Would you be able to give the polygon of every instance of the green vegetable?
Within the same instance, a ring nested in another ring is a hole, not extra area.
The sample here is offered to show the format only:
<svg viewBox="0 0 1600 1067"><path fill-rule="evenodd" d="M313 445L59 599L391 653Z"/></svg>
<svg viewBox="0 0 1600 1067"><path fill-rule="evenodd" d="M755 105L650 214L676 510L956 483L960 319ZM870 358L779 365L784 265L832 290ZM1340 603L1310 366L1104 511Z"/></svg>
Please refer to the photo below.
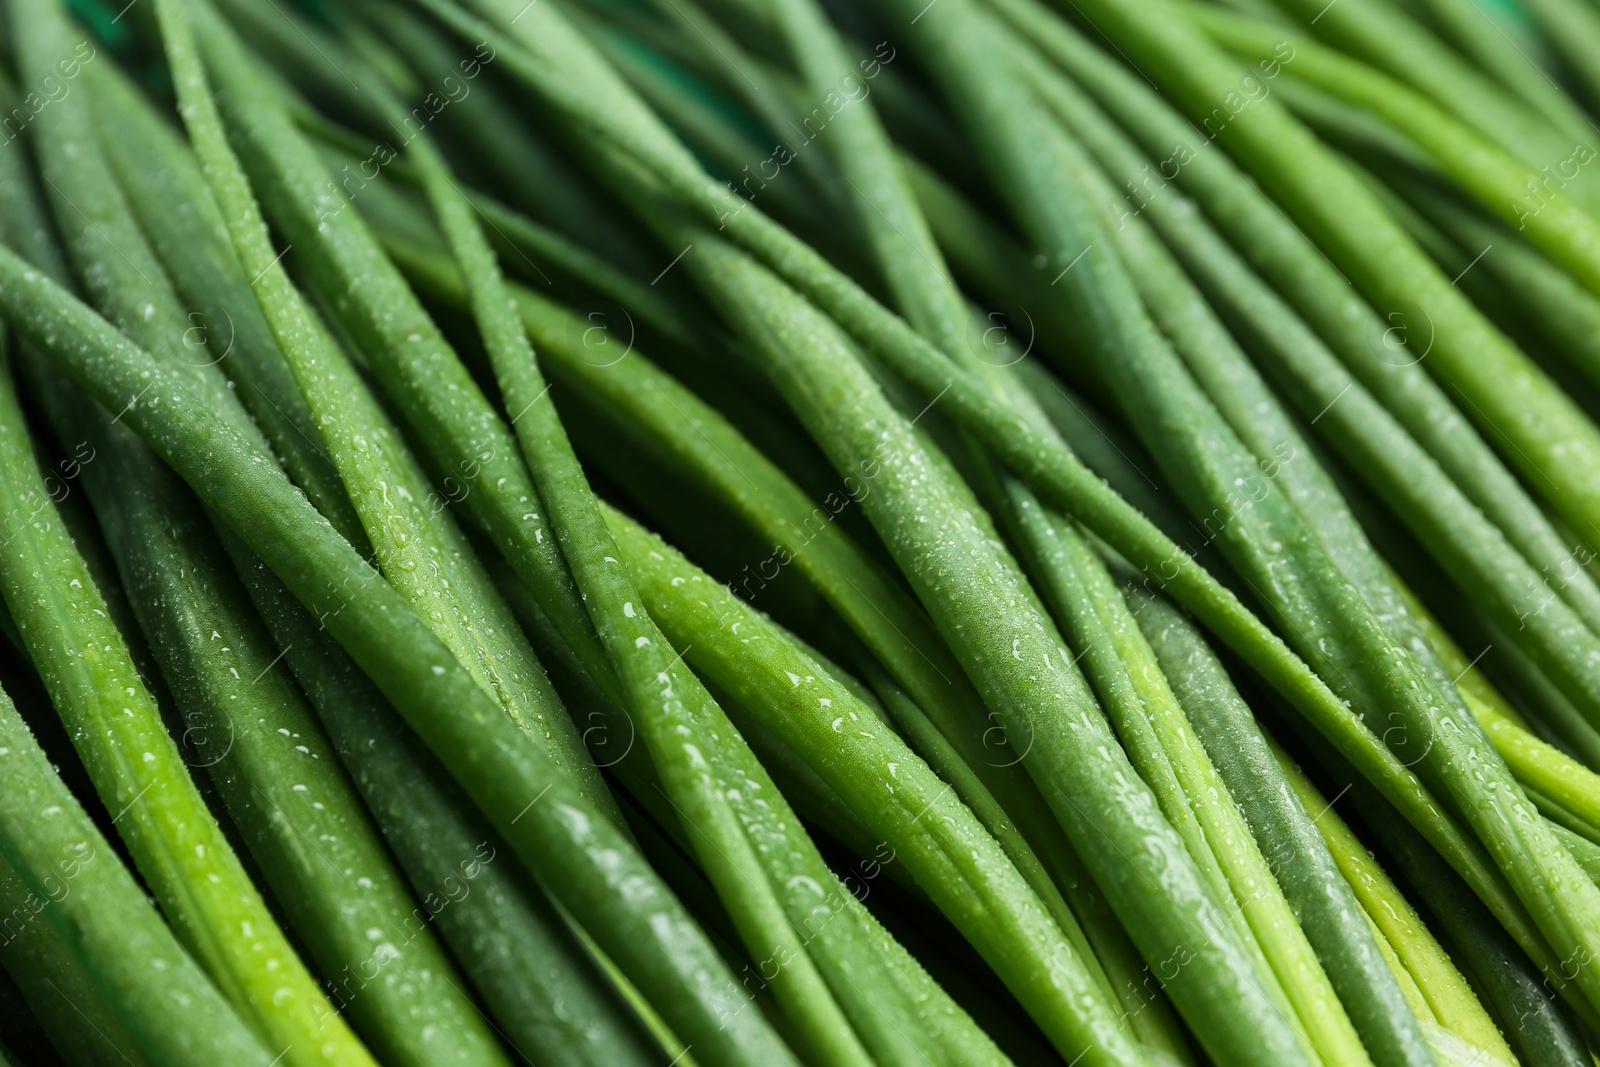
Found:
<svg viewBox="0 0 1600 1067"><path fill-rule="evenodd" d="M1411 314L1431 324L1433 344L1427 349L1428 370L1463 398L1466 413L1540 494L1578 529L1587 528L1599 490L1600 435L1591 422L1474 309L1351 176L1273 100L1265 98L1218 131L1219 142L1260 180L1264 188L1382 312ZM1166 3L1132 20L1095 1L1093 18L1143 69L1156 71L1177 104L1198 122L1235 87L1240 72L1192 27L1181 12Z"/></svg>
<svg viewBox="0 0 1600 1067"><path fill-rule="evenodd" d="M1386 651L1392 641L1377 620L1363 610L1335 571L1316 575L1301 547L1305 532L1291 532L1298 524L1284 515L1285 525L1244 538L1224 536L1223 543L1235 565L1249 571L1256 586L1284 583L1270 596L1282 609L1305 596L1304 608L1288 608L1301 648L1341 683L1349 699L1365 704L1382 696L1403 700L1408 709L1385 731L1402 752L1409 736L1409 755L1486 842L1493 842L1499 864L1559 957L1587 958L1588 917L1600 904L1587 881L1569 877L1575 867L1569 855L1551 838L1501 762L1453 694L1432 684L1425 674ZM1280 550L1262 548L1281 543L1296 559L1293 574L1285 571L1268 578L1267 561ZM1592 1004L1600 992L1600 973L1580 965L1576 977ZM1137 32L1142 45L1182 24L1140 21ZM1244 515L1253 515L1276 499L1269 484L1262 502ZM1308 640L1311 624L1324 631L1324 644ZM1246 478L1246 472L1236 467L1231 477ZM1123 404L1134 402L1136 393L1127 392Z"/></svg>
<svg viewBox="0 0 1600 1067"><path fill-rule="evenodd" d="M1534 169L1554 165L1571 154L1575 145L1594 141L1593 127L1579 108L1544 76L1539 78L1539 100L1526 102L1501 91L1485 74L1428 32L1424 25L1408 13L1371 0L1356 0L1337 11L1322 12L1315 0L1273 0L1333 46L1376 67L1434 100L1437 105L1500 143ZM1579 193L1592 208L1600 191L1592 176L1576 184ZM1486 21L1482 12L1462 13L1459 18ZM1525 57L1518 70L1533 66ZM1455 6L1434 1L1434 7Z"/></svg>
<svg viewBox="0 0 1600 1067"><path fill-rule="evenodd" d="M90 87L98 137L137 223L181 293L200 313L185 317L186 339L205 345L192 359L209 362L236 379L235 394L281 457L285 470L345 537L366 551L362 530L315 421L257 306L197 164L183 139L113 67L94 67Z"/></svg>
<svg viewBox="0 0 1600 1067"><path fill-rule="evenodd" d="M1507 632L1512 633L1572 701L1586 707L1599 680L1583 680L1600 662L1600 641L1591 630L1600 620L1592 583L1572 558L1550 581L1529 564L1390 415L1186 203L1167 197L1152 200L1141 214L1120 220L1113 236L1129 256L1138 285L1194 373L1240 437L1266 465L1319 533L1323 546L1363 588L1374 607L1406 636L1402 607L1349 512L1272 395L1176 267L1150 246L1144 220L1149 218L1217 304L1258 350L1257 364L1296 406L1303 420L1314 425L1444 565L1459 585ZM1103 124L1098 131L1103 154L1121 174L1135 170L1139 155ZM1092 105L1060 83L1052 83L1058 94L1057 114L1079 116L1089 126ZM1581 616L1547 587L1556 583L1571 584L1570 599L1588 614ZM1432 655L1416 637L1406 639L1426 663ZM1102 203L1116 194L1096 188L1093 198Z"/></svg>
<svg viewBox="0 0 1600 1067"><path fill-rule="evenodd" d="M1441 867L1417 835L1397 820L1363 782L1353 781L1350 796L1365 825L1382 846L1411 889L1410 899L1417 900L1447 943L1453 959L1458 961L1519 1059L1530 1063L1575 1064L1589 1062L1576 1020L1551 987L1564 978L1570 980L1575 969L1570 961L1555 974L1532 966L1464 885Z"/></svg>
<svg viewBox="0 0 1600 1067"><path fill-rule="evenodd" d="M1078 925L1050 879L1069 896L1098 955L1115 974L1114 986L1137 1030L1156 1035L1171 1029L1161 1002L1134 988L1143 980L1124 935L1098 895L1000 731L979 711L979 700L925 614L862 553L833 519L844 506L846 494L836 493L815 504L714 411L634 350L624 360L596 365L572 339L582 333L585 321L523 289L516 290L522 318L554 377L620 415L616 432L636 436L640 446L671 457L774 544L772 559L742 574L736 583L748 597L760 592L771 576L768 571L791 562L808 577L919 702L937 724L937 731L912 745L943 775L952 769L976 776L972 792L949 778L1069 933ZM458 302L463 298L458 281L434 259L412 247L401 257L409 272L435 294ZM871 478L847 479L844 491L854 498L871 492ZM974 799L992 788L999 807ZM944 762L932 752L946 749Z"/></svg>
<svg viewBox="0 0 1600 1067"><path fill-rule="evenodd" d="M518 25L524 37L537 40L548 67L520 61L515 72L588 128L607 137L617 150L645 160L703 213L739 230L740 239L758 244L859 337L928 396L944 398L948 409L1021 473L1040 486L1139 565L1160 569L1169 590L1240 650L1338 740L1342 751L1361 764L1473 881L1520 940L1546 959L1549 955L1497 875L1485 870L1483 855L1465 842L1441 810L1421 793L1417 782L1283 646L1154 530L1133 516L1098 482L1009 413L997 409L980 388L942 360L853 285L818 262L810 251L797 247L751 209L722 210L720 193L695 176L697 172L618 88L594 89L581 98L551 72L565 63L579 62L590 77L603 81L606 77L573 41L547 26L530 38L532 10ZM615 132L623 123L641 125L626 138ZM477 32L488 32L478 23L463 23ZM506 59L515 57L508 42Z"/></svg>
<svg viewBox="0 0 1600 1067"><path fill-rule="evenodd" d="M861 953L849 935L859 918L849 915L851 901L844 901L845 923L828 923L808 953L797 935L804 918L818 906L835 911L836 892L817 902L796 891L801 870L812 885L828 885L827 869L799 843L799 826L783 827L785 811L762 799L748 768L753 762L737 740L726 753L717 751L718 709L688 680L674 680L675 657L646 618L631 609L636 597L608 548L609 540L548 400L545 388L474 215L427 141L417 138L410 145L431 200L466 274L474 299L474 309L540 493L561 533L561 546L648 746L681 816L701 833L691 837L755 954L776 953L790 963L781 969L774 989L811 1047L848 1059L864 1056L833 999L837 995L863 1040L884 1055L903 1058L915 1044L891 1024L895 1014L909 1009L894 1004L895 986L865 979L880 963ZM417 375L414 350L392 349L389 359L397 371ZM764 838L796 842L792 856L752 847ZM756 865L763 858L772 868L767 876L785 895L766 890ZM368 323L390 321L368 297ZM507 499L506 486L490 483L482 491ZM479 426L493 418L484 404ZM463 408L453 414L459 427Z"/></svg>
<svg viewBox="0 0 1600 1067"><path fill-rule="evenodd" d="M1267 738L1270 752L1304 811L1317 813L1311 819L1337 864L1342 880L1355 895L1381 945L1387 945L1401 971L1411 978L1428 1011L1442 1026L1474 1046L1512 1058L1502 1036L1472 988L1409 901L1339 815L1334 803L1327 800L1275 742Z"/></svg>
<svg viewBox="0 0 1600 1067"><path fill-rule="evenodd" d="M872 476L875 492L863 498L864 507L958 657L977 682L1076 847L1148 961L1183 961L1167 989L1180 1009L1198 1019L1198 1005L1211 995L1226 998L1237 1020L1277 1019L1249 976L1251 968L1147 788L1128 765L1065 648L1048 631L955 494L945 485L905 418L893 411L833 326L769 274L701 230L693 268L730 318L759 346L768 368L841 472ZM1258 1031L1252 1034L1255 1051L1294 1060L1292 1037L1279 1047ZM1164 893L1148 892L1149 862L1159 862Z"/></svg>
<svg viewBox="0 0 1600 1067"><path fill-rule="evenodd" d="M1594 292L1600 285L1600 261L1591 252L1600 224L1574 197L1553 195L1523 202L1548 179L1541 169L1571 158L1589 158L1596 149L1580 144L1576 149L1563 145L1558 154L1545 153L1528 163L1515 158L1493 141L1482 137L1426 99L1378 72L1305 39L1290 35L1286 44L1294 56L1284 67L1291 78L1302 79L1377 116L1404 134L1489 210L1517 228ZM1278 29L1208 7L1185 8L1194 25L1234 52L1268 65L1282 55L1284 36Z"/></svg>

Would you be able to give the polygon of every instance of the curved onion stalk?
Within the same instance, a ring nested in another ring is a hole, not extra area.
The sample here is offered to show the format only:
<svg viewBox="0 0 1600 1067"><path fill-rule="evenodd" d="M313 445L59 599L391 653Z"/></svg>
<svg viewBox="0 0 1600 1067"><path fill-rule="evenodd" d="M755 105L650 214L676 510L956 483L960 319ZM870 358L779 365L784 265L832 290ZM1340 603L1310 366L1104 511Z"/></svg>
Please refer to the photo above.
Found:
<svg viewBox="0 0 1600 1067"><path fill-rule="evenodd" d="M1034 502L1019 517L1029 562L1073 646L1081 649L1085 670L1138 769L1151 784L1173 824L1187 840L1190 852L1215 881L1214 895L1238 925L1241 942L1256 956L1263 986L1280 1001L1312 1055L1333 1062L1370 1063L1361 1042L1239 808L1185 716L1154 655L1106 569L1077 530ZM1407 1049L1402 1061L1415 1059L1416 1053Z"/></svg>
<svg viewBox="0 0 1600 1067"><path fill-rule="evenodd" d="M1276 877L1376 1062L1428 1061L1423 1035L1380 951L1356 897L1351 892L1310 814L1296 797L1253 717L1223 668L1196 629L1165 601L1129 588L1128 600L1183 708L1254 831Z"/></svg>
<svg viewBox="0 0 1600 1067"><path fill-rule="evenodd" d="M1440 866L1437 855L1378 798L1364 782L1351 780L1348 796L1370 835L1380 844L1428 918L1452 946L1452 959L1468 974L1504 1038L1521 1061L1576 1065L1589 1062L1578 1019L1552 990L1556 977L1572 973L1572 965L1554 975L1536 969L1461 882ZM1310 747L1338 780L1348 780L1348 770L1314 738ZM1304 794L1309 804L1325 804L1312 793ZM1367 847L1359 843L1350 846L1364 855Z"/></svg>
<svg viewBox="0 0 1600 1067"><path fill-rule="evenodd" d="M1417 624L1435 650L1444 669L1459 679L1458 686L1464 701L1507 764L1540 807L1552 800L1564 813L1574 816L1589 826L1600 828L1600 773L1537 737L1505 698L1489 683L1422 604L1396 577L1395 582Z"/></svg>

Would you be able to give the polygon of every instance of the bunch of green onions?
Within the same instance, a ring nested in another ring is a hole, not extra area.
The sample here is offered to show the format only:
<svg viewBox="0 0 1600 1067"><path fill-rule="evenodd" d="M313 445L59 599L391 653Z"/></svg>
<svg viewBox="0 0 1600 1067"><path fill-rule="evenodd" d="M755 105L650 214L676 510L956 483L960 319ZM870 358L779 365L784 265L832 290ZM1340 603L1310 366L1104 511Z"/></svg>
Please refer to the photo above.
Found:
<svg viewBox="0 0 1600 1067"><path fill-rule="evenodd" d="M1593 0L1073 0L341 0L305 5L242 0L5 0L0 79L0 1065L1018 1067L1466 1067L1600 1064L1600 9Z"/></svg>

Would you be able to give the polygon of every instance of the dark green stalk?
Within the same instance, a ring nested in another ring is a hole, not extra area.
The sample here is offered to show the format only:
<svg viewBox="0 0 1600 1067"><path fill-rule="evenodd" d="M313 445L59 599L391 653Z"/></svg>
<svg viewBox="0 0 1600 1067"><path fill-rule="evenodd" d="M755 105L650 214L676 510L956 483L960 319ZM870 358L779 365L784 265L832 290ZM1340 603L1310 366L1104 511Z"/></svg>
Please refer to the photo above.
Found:
<svg viewBox="0 0 1600 1067"><path fill-rule="evenodd" d="M150 1067L150 1062L124 1024L117 1017L63 938L42 915L54 896L70 888L53 874L47 886L51 895L36 896L6 863L0 867L0 961L55 1049L69 1067L98 1067L111 1055L123 1056L132 1067Z"/></svg>
<svg viewBox="0 0 1600 1067"><path fill-rule="evenodd" d="M1485 253L1476 265L1490 280L1485 289L1511 299L1525 317L1528 326L1592 383L1600 384L1600 358L1595 355L1600 341L1600 300L1512 231L1453 198L1425 192L1417 175L1389 170L1382 177L1419 213L1441 229L1463 253L1463 266L1481 251Z"/></svg>
<svg viewBox="0 0 1600 1067"><path fill-rule="evenodd" d="M364 535L312 416L258 308L193 156L174 128L112 67L95 67L90 77L98 137L140 228L185 300L197 308L200 319L187 318L188 336L205 337L204 353L237 383L236 395L266 436L289 474L341 533L365 550Z"/></svg>
<svg viewBox="0 0 1600 1067"><path fill-rule="evenodd" d="M121 828L139 867L191 949L263 1038L284 1049L295 1063L367 1062L367 1054L342 1021L336 1018L282 934L194 786L80 556L56 516L24 436L9 441L6 513L14 546L0 580L20 631L107 806L129 818ZM136 254L142 239L129 223L107 175L91 154L67 149L86 128L86 115L62 112L67 137L41 139L56 156L52 168L61 182L83 181L97 194L109 190L104 222L126 237ZM104 263L104 233L92 222L73 246L86 275L96 278L101 298L136 318L138 283ZM216 414L243 435L248 419L232 400L169 354L164 368L206 395ZM65 27L46 17L29 29L45 38L64 35ZM155 288L161 269L144 250L150 274L138 279ZM135 387L113 408L120 411L141 394ZM67 650L99 650L88 660ZM75 460L92 463L93 453L79 452ZM137 763L124 748L147 754ZM21 434L20 415L9 433ZM147 307L161 308L159 292ZM69 195L56 183L57 196Z"/></svg>
<svg viewBox="0 0 1600 1067"><path fill-rule="evenodd" d="M1561 973L1540 975L1459 880L1440 868L1435 854L1415 833L1392 817L1386 806L1361 782L1355 782L1351 796L1369 830L1386 851L1430 919L1432 929L1439 930L1499 1024L1502 1034L1520 1059L1526 1063L1576 1065L1590 1062L1581 1030L1554 990L1562 980L1571 978L1574 968L1570 962Z"/></svg>
<svg viewBox="0 0 1600 1067"><path fill-rule="evenodd" d="M436 93L462 92L463 115L453 117L440 133L494 180L513 204L635 276L653 273L654 251L621 221L616 207L583 181L580 173L549 144L532 135L514 103L492 79L466 78L469 72L482 73L475 56L459 55L419 13L385 0L366 0L364 18L393 45L415 72L418 82ZM257 19L289 24L279 17L241 3L235 7L257 11Z"/></svg>
<svg viewBox="0 0 1600 1067"><path fill-rule="evenodd" d="M984 822L1044 900L1057 900L1051 879L1065 891L1080 914L1103 915L1110 923L1085 923L1098 954L1126 962L1131 949L1123 947L1114 924L1038 794L1018 766L1017 756L981 709L981 701L925 614L836 524L841 509L872 491L872 478L853 476L819 504L808 497L715 411L635 351L619 362L592 363L574 338L582 335L583 320L525 290L515 289L523 323L557 380L621 416L616 430L677 464L773 545L773 555L742 570L734 583L746 598L757 597L780 569L792 563L826 598L935 723L940 736L1001 803L981 810ZM459 281L429 258L412 255L406 266L431 292L459 301L464 298ZM1119 968L1117 985L1137 980L1136 966ZM1051 908L1064 927L1072 923L1071 913Z"/></svg>
<svg viewBox="0 0 1600 1067"><path fill-rule="evenodd" d="M1369 846L1360 840L1340 816L1335 804L1322 795L1273 738L1264 735L1270 752L1305 812L1317 812L1312 822L1337 864L1339 875L1357 897L1380 947L1387 946L1397 978L1403 974L1414 987L1419 1020L1427 1017L1468 1044L1511 1062L1515 1059L1495 1023L1464 976L1409 901L1376 860Z"/></svg>
<svg viewBox="0 0 1600 1067"><path fill-rule="evenodd" d="M608 808L612 801L537 660L449 512L446 499L432 491L417 462L347 356L332 341L321 321L309 312L281 270L281 253L271 250L243 174L228 175L239 183L223 192L240 200L224 210L248 211L255 229L230 226L242 261L258 274L252 286L340 470L386 579L407 596L512 720L540 741L591 801ZM443 489L452 499L496 492L494 480L502 470L521 470L498 422L464 369L446 347L426 359L414 352L425 328L440 347L444 341L391 269L391 278L368 274L370 284L391 283L387 316L354 297L341 304L360 304L387 332L386 342L411 349L413 371L429 374L444 406L459 414L473 406L467 390L485 407L484 417L466 420L468 432L477 431L481 452L439 463L448 472ZM222 126L208 109L185 114L210 183L221 186L217 171L239 165L224 140ZM310 153L279 111L262 102L251 130L261 136L270 122L303 157ZM329 221L347 223L359 249L365 234L353 212ZM243 69L250 60L230 47L227 65ZM213 46L229 46L227 32L217 25ZM536 495L530 486L522 498L525 514Z"/></svg>
<svg viewBox="0 0 1600 1067"><path fill-rule="evenodd" d="M1227 122L1218 135L1231 154L1242 160L1331 260L1349 272L1356 286L1381 308L1421 308L1433 329L1428 368L1466 400L1472 418L1502 447L1508 460L1578 529L1587 531L1600 499L1600 439L1594 425L1469 304L1343 167L1272 99L1263 99ZM1239 68L1191 27L1181 11L1166 3L1134 20L1099 0L1092 0L1090 15L1146 72L1157 72L1174 99L1198 122L1235 89Z"/></svg>
<svg viewBox="0 0 1600 1067"><path fill-rule="evenodd" d="M1470 62L1489 74L1555 126L1582 137L1588 136L1588 121L1577 104L1539 61L1546 58L1526 20L1515 13L1487 8L1472 0L1424 0L1422 7L1434 19Z"/></svg>
<svg viewBox="0 0 1600 1067"><path fill-rule="evenodd" d="M839 1063L867 1062L866 1046L890 1059L905 1054L892 1037L886 1045L870 1015L900 1011L872 1004L876 994L858 983L878 981L876 961L855 951L830 922L814 949L797 938L800 916L812 914L818 902L783 900L775 889L796 876L751 847L762 841L805 838L787 805L752 795L748 807L738 799L760 788L762 776L750 752L710 698L689 678L674 678L678 657L646 611L634 609L641 601L568 441L514 304L472 208L427 139L419 135L409 147L466 282L471 306L519 439L528 466L630 710L634 712L656 768L688 827L697 853L754 955L782 961L773 989L811 1053ZM801 847L786 861L827 879L821 860ZM762 809L788 815L787 825L779 818L762 827Z"/></svg>
<svg viewBox="0 0 1600 1067"><path fill-rule="evenodd" d="M1528 0L1526 7L1534 16L1550 43L1566 62L1585 91L1591 106L1600 96L1600 64L1593 50L1600 41L1600 14L1590 5L1577 0Z"/></svg>
<svg viewBox="0 0 1600 1067"><path fill-rule="evenodd" d="M1280 1040L1271 1027L1276 1007L1266 1005L1223 914L1211 901L1182 845L1122 753L1064 647L1046 629L1008 568L974 524L962 499L945 486L906 419L894 412L832 324L765 271L703 231L695 231L697 275L732 320L759 347L770 373L841 472L853 472L864 462L877 482L862 504L949 642L1013 739L1029 740L1023 761L1148 960L1167 961L1180 949L1187 962L1169 988L1175 1002L1197 1019L1197 1006L1213 995L1227 996L1236 1023L1246 1011L1254 1050L1236 1049L1243 1062L1265 1045L1278 1062L1294 1062L1298 1050L1288 1033ZM1157 892L1141 857L1154 859L1159 841L1162 891ZM1135 838L1144 843L1132 852L1116 842ZM1212 1032L1218 1047L1229 1047L1228 1038Z"/></svg>

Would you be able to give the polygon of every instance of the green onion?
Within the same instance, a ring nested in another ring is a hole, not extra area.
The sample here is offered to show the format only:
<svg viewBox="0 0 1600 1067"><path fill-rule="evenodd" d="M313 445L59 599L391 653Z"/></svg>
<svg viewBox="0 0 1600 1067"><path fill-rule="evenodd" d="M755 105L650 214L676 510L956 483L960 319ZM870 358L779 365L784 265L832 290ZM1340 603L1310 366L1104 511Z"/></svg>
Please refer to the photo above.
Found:
<svg viewBox="0 0 1600 1067"><path fill-rule="evenodd" d="M617 432L642 434L641 444L669 455L774 544L773 564L789 560L815 584L893 674L921 700L904 709L935 729L912 746L957 788L1070 935L1079 923L1061 901L1052 876L1083 919L1096 952L1116 976L1113 984L1137 1030L1153 1038L1171 1030L1161 1006L1131 987L1142 981L1116 922L1086 884L1086 876L1038 794L1017 766L1018 758L988 719L973 715L979 701L927 617L828 519L844 504L840 493L816 505L718 414L635 351L616 364L595 365L571 338L581 335L585 321L526 290L513 290L525 324L555 377L622 415ZM459 282L424 254L410 248L401 256L409 271L438 295L461 301ZM768 581L765 565L734 580L745 595L757 595ZM870 479L845 483L852 495L870 492ZM993 789L999 808L975 799ZM975 779L966 790L952 774L965 773Z"/></svg>

